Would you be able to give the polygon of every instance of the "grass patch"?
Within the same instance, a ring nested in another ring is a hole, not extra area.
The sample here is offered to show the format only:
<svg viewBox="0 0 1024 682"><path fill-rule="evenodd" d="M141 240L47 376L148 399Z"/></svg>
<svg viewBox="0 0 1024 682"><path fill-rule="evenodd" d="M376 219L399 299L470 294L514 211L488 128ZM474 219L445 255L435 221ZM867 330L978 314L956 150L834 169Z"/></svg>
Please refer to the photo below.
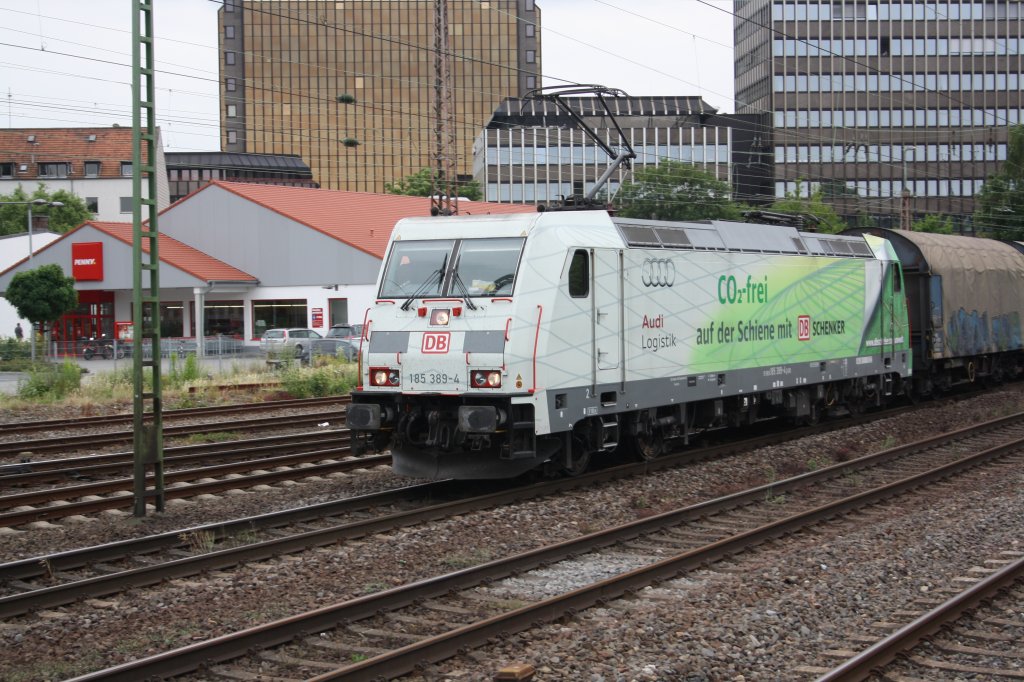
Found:
<svg viewBox="0 0 1024 682"><path fill-rule="evenodd" d="M279 371L282 389L295 398L322 397L347 394L352 391L356 384L356 365L340 359L321 357L313 367L304 367L295 363L286 363Z"/></svg>

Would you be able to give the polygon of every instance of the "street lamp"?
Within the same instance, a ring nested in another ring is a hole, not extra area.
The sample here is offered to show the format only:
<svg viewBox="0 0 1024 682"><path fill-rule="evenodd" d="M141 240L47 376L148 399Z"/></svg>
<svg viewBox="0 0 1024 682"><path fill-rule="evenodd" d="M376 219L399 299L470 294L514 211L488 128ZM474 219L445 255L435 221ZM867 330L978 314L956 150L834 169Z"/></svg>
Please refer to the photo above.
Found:
<svg viewBox="0 0 1024 682"><path fill-rule="evenodd" d="M30 201L6 201L0 202L0 205L28 205L28 232L29 262L33 260L33 252L32 237L33 233L32 206L40 206L61 207L65 204L59 201L49 201L42 198L38 198ZM31 359L34 363L36 357L35 348L35 326L33 323L30 335Z"/></svg>
<svg viewBox="0 0 1024 682"><path fill-rule="evenodd" d="M39 206L60 207L64 206L63 202L57 201L51 201L41 198L28 201L0 201L0 205L28 205L28 232L29 260L31 261L33 257L32 239L33 231L32 210L33 206Z"/></svg>

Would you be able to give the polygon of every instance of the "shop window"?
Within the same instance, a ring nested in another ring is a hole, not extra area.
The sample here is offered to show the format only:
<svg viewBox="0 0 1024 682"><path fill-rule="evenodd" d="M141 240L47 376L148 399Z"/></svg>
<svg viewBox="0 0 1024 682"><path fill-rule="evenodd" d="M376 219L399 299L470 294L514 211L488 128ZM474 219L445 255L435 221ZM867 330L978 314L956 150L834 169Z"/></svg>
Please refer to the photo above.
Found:
<svg viewBox="0 0 1024 682"><path fill-rule="evenodd" d="M204 336L208 336L220 334L241 338L244 330L244 302L240 300L207 300L204 307ZM193 321L191 325L190 334L195 337L195 304L193 300L190 304L191 317Z"/></svg>
<svg viewBox="0 0 1024 682"><path fill-rule="evenodd" d="M267 300L253 301L253 315L254 335L259 338L264 331L271 328L286 327L307 327L307 299L280 299L278 300Z"/></svg>
<svg viewBox="0 0 1024 682"><path fill-rule="evenodd" d="M180 337L184 336L184 307L181 301L175 302L160 302L160 335L164 338Z"/></svg>

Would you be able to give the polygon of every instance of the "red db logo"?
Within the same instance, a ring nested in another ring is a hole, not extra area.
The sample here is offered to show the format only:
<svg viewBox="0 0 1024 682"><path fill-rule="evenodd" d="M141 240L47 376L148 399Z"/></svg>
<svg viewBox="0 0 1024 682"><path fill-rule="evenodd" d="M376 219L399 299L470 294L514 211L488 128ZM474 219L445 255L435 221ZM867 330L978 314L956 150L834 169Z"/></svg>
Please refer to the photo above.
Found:
<svg viewBox="0 0 1024 682"><path fill-rule="evenodd" d="M798 341L808 341L811 337L811 330L810 317L806 315L798 316Z"/></svg>
<svg viewBox="0 0 1024 682"><path fill-rule="evenodd" d="M425 332L423 336L422 348L422 352L426 354L447 354L449 350L450 332Z"/></svg>

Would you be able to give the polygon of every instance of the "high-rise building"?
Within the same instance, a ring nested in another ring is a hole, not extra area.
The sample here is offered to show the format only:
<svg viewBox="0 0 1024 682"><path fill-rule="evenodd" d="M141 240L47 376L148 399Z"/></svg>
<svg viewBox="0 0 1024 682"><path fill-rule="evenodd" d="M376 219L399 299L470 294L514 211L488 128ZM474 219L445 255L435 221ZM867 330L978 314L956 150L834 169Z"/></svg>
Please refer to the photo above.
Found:
<svg viewBox="0 0 1024 682"><path fill-rule="evenodd" d="M1018 1L889 2L884 0L809 1L805 0L734 0L735 86L738 113L768 112L774 125L775 197L822 188L824 196L847 219L897 226L904 201L916 218L926 214L950 215L958 228L969 232L976 193L1007 157L1008 127L1024 121L1022 54L1024 50L1024 10Z"/></svg>
<svg viewBox="0 0 1024 682"><path fill-rule="evenodd" d="M617 167L598 196L611 199L623 183L633 179L633 171L668 160L689 163L731 185L735 200L747 201L768 192L770 167L753 163L763 152L760 146L768 118L760 115L721 115L699 96L666 96L648 97L606 96L607 111L595 97L566 97L562 100L607 146L616 151L623 147L619 129L637 156L630 164ZM553 204L564 198L587 195L613 161L589 134L550 100L510 98L499 107L474 144L474 178L480 185L488 202Z"/></svg>
<svg viewBox="0 0 1024 682"><path fill-rule="evenodd" d="M453 137L458 175L469 176L473 139L503 99L541 86L540 10L532 0L447 0L450 88L450 114L444 128L436 115L435 29L439 0L349 0L342 2L318 0L226 0L219 13L220 45L222 151L300 155L324 188L381 192L385 185L437 165L438 138Z"/></svg>

